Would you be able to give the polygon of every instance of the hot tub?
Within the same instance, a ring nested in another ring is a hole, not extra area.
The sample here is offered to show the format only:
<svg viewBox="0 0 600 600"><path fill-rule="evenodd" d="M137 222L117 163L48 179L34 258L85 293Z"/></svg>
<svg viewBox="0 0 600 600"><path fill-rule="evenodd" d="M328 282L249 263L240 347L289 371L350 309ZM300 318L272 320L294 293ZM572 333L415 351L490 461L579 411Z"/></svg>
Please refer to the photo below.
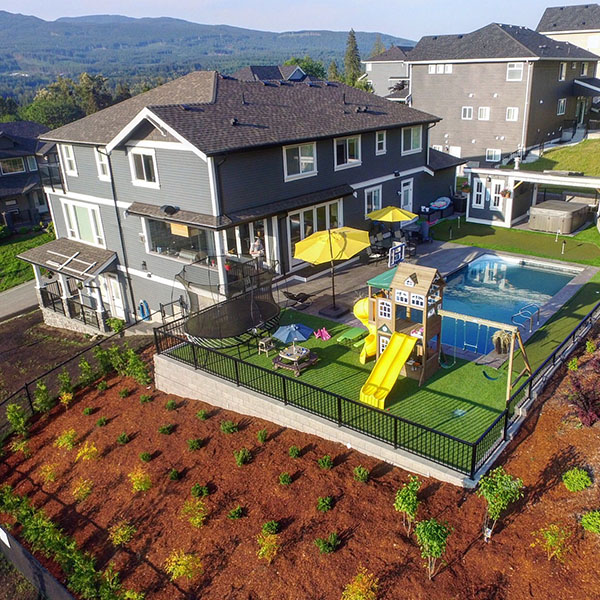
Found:
<svg viewBox="0 0 600 600"><path fill-rule="evenodd" d="M580 228L587 220L588 216L588 209L586 205L555 200L550 200L531 207L530 212L529 225L530 229L540 231L554 233L558 231L563 234L568 234L573 232Z"/></svg>

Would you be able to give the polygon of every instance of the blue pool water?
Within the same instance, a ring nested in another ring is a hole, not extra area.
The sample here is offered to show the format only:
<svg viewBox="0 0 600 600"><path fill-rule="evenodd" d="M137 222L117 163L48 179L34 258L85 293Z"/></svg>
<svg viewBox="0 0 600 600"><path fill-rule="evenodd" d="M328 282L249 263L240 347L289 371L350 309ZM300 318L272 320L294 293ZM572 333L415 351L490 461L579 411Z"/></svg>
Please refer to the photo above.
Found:
<svg viewBox="0 0 600 600"><path fill-rule="evenodd" d="M447 286L444 293L443 309L512 325L512 316L530 305L541 307L547 302L576 275L575 271L559 269L554 265L546 265L487 254L478 258L447 277ZM442 343L486 354L494 348L491 339L494 329L444 317L442 324Z"/></svg>

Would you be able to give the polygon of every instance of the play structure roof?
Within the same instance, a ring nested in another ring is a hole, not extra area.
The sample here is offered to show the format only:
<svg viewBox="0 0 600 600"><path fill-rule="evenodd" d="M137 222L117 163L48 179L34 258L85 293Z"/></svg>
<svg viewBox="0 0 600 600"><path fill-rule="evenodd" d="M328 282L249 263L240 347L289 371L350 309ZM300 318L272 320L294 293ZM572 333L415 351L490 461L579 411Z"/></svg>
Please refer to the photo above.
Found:
<svg viewBox="0 0 600 600"><path fill-rule="evenodd" d="M367 281L367 285L380 289L389 289L397 269L397 266L372 278Z"/></svg>
<svg viewBox="0 0 600 600"><path fill-rule="evenodd" d="M423 266L406 263L401 263L396 268L396 272L393 277L391 283L391 287L396 288L404 288L409 287L413 290L424 294L428 294L432 284L444 285L444 281L437 269ZM412 283L406 283L409 279Z"/></svg>

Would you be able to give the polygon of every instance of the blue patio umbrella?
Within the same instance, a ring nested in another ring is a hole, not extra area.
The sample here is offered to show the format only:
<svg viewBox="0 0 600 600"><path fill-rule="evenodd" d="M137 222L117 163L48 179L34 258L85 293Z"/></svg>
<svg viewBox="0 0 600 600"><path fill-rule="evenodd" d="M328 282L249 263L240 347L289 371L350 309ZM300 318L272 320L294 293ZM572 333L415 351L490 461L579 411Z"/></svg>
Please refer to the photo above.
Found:
<svg viewBox="0 0 600 600"><path fill-rule="evenodd" d="M277 339L284 343L290 343L295 344L296 341L306 341L313 333L313 329L303 324L298 323L289 325L280 326L273 335Z"/></svg>

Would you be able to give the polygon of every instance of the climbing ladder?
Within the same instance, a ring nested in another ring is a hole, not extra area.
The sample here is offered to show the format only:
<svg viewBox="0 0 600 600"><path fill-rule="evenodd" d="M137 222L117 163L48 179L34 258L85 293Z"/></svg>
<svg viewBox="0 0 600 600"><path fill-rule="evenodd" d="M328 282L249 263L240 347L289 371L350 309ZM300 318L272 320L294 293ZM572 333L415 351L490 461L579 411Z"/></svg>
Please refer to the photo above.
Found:
<svg viewBox="0 0 600 600"><path fill-rule="evenodd" d="M531 303L524 306L516 313L512 315L511 322L518 327L521 327L525 329L526 324L529 323L529 333L531 333L534 325L534 316L536 320L536 325L539 324L540 316L540 310L539 306L533 303Z"/></svg>

